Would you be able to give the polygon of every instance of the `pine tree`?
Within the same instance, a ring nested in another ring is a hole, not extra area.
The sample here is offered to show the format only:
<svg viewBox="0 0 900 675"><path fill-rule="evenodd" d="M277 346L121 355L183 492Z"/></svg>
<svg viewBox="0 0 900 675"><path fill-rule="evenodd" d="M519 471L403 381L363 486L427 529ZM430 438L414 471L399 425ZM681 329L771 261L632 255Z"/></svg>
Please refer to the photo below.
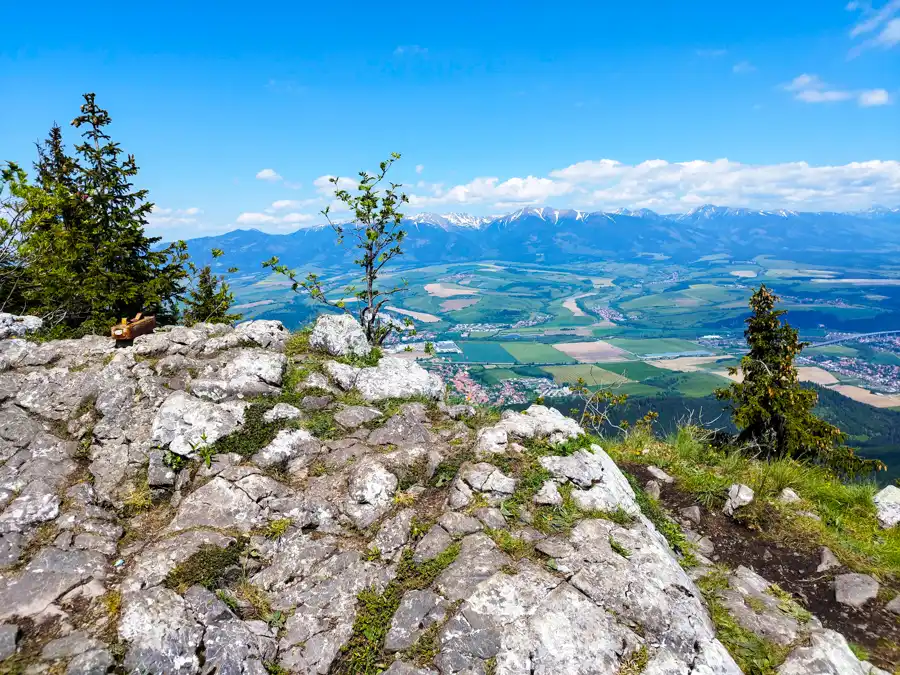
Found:
<svg viewBox="0 0 900 675"><path fill-rule="evenodd" d="M816 391L801 386L794 360L808 343L800 342L797 330L780 319L787 312L775 308L779 298L762 284L752 295L750 302L751 315L746 321L745 337L750 350L741 360L742 381L733 383L728 388L716 390L717 398L730 401L734 423L740 431L738 439L765 456L807 459L826 464L839 471L852 474L884 467L880 462L861 459L843 443L844 438L840 429L812 414L818 398ZM738 375L738 368L729 368L731 375Z"/></svg>
<svg viewBox="0 0 900 675"><path fill-rule="evenodd" d="M25 209L33 214L21 239L20 254L30 260L23 302L31 312L42 315L48 324L67 332L106 332L112 323L140 312L156 315L161 322L174 313L176 301L184 289L186 248L182 241L158 251L159 238L145 236L145 226L153 205L147 200L148 190L134 188L133 181L139 171L133 155L125 155L105 130L111 121L108 112L97 106L94 94L85 94L81 113L71 124L84 130L81 143L75 147L76 157L67 155L60 128L55 124L43 146L38 148L37 185L19 185ZM46 209L37 208L50 196L58 208L48 216Z"/></svg>
<svg viewBox="0 0 900 675"><path fill-rule="evenodd" d="M242 318L241 314L229 314L229 310L234 302L234 297L223 275L214 275L209 264L199 268L192 262L188 262L188 267L191 273L192 283L184 303L185 307L183 316L185 325L189 326L198 323L233 323L238 321ZM211 254L214 259L220 258L225 253L220 249L212 249ZM230 268L227 272L232 273L236 272L238 268Z"/></svg>

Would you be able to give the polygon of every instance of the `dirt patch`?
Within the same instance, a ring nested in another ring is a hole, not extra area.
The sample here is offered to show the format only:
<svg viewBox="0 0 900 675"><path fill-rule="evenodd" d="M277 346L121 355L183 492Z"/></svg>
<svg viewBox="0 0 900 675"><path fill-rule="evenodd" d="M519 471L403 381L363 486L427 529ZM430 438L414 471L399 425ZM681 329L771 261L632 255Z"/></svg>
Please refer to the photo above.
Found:
<svg viewBox="0 0 900 675"><path fill-rule="evenodd" d="M834 596L833 580L834 574L848 571L842 568L823 573L815 572L821 560L818 547L806 549L767 539L763 534L753 531L718 512L711 511L701 506L702 517L700 525L691 523L691 529L710 538L716 548L711 560L733 569L740 565L751 568L769 582L777 584L790 593L828 628L841 633L851 642L862 646L870 652L871 661L883 668L894 669L900 662L900 647L897 643L897 617L886 609L884 601L878 598L857 609L837 603ZM680 509L697 504L692 495L680 491L676 485L662 484L660 501L676 520ZM653 478L642 464L622 463L622 468L636 476L642 485Z"/></svg>
<svg viewBox="0 0 900 675"><path fill-rule="evenodd" d="M452 286L448 284L436 283L432 283L424 285L424 289L429 295L442 298L447 298L462 295L476 295L480 292L476 289L466 288L461 288L457 286Z"/></svg>
<svg viewBox="0 0 900 675"><path fill-rule="evenodd" d="M843 395L860 402L880 408L890 408L900 406L900 395L892 394L878 394L857 386L849 385L834 385L829 388Z"/></svg>
<svg viewBox="0 0 900 675"><path fill-rule="evenodd" d="M584 293L571 297L563 302L563 306L571 312L575 317L584 317L588 316L577 304L577 300L594 295L596 293Z"/></svg>
<svg viewBox="0 0 900 675"><path fill-rule="evenodd" d="M441 303L441 308L446 311L451 311L463 309L479 302L480 298L468 298L466 299L449 299Z"/></svg>
<svg viewBox="0 0 900 675"><path fill-rule="evenodd" d="M613 278L601 277L597 278L592 278L590 279L592 283L595 288L604 288L613 287Z"/></svg>
<svg viewBox="0 0 900 675"><path fill-rule="evenodd" d="M731 358L726 356L707 356L703 357L681 357L670 359L661 359L652 361L652 365L669 370L680 372L694 372L704 370L702 366L722 359Z"/></svg>
<svg viewBox="0 0 900 675"><path fill-rule="evenodd" d="M809 367L806 366L797 368L799 381L811 382L822 385L830 385L839 383L837 378L829 372L820 367Z"/></svg>
<svg viewBox="0 0 900 675"><path fill-rule="evenodd" d="M627 360L628 353L618 347L604 341L596 340L598 341L564 343L554 344L555 348L580 362L587 363L620 361Z"/></svg>
<svg viewBox="0 0 900 675"><path fill-rule="evenodd" d="M441 321L441 319L434 315L426 313L403 309L391 306L386 306L385 309L399 314L407 316L426 323L433 323Z"/></svg>

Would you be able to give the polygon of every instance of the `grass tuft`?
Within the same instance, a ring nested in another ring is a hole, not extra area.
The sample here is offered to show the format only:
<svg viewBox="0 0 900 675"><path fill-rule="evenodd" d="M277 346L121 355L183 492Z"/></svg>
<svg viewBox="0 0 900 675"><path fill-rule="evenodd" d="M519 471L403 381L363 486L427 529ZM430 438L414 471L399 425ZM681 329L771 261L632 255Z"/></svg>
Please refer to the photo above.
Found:
<svg viewBox="0 0 900 675"><path fill-rule="evenodd" d="M170 571L164 581L164 585L183 594L187 589L196 584L202 585L208 589L213 590L229 572L237 566L243 546L238 543L233 543L225 548L209 545L203 545L200 549Z"/></svg>
<svg viewBox="0 0 900 675"><path fill-rule="evenodd" d="M709 612L716 629L717 637L735 660L743 673L747 675L774 675L789 653L790 646L777 645L758 636L754 633L740 626L723 605L718 594L728 586L727 571L718 568L696 582L706 601Z"/></svg>
<svg viewBox="0 0 900 675"><path fill-rule="evenodd" d="M440 573L457 558L461 545L455 543L434 559L421 563L414 563L412 549L406 549L398 564L396 575L380 594L376 588L365 589L358 596L358 610L351 637L342 649L330 672L340 675L375 675L388 668L389 660L383 649L384 641L393 616L397 609L404 593L409 590L419 590L430 586Z"/></svg>
<svg viewBox="0 0 900 675"><path fill-rule="evenodd" d="M617 671L616 675L641 675L649 662L649 651L645 645L641 645L640 647L625 658Z"/></svg>

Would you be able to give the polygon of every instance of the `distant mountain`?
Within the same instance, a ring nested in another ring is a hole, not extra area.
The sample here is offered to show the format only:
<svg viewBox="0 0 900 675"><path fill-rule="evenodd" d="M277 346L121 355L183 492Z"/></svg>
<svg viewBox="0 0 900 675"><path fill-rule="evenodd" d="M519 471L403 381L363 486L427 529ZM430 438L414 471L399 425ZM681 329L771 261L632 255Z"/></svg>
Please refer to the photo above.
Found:
<svg viewBox="0 0 900 675"><path fill-rule="evenodd" d="M594 212L555 209L548 207L527 207L503 216L479 217L461 213L413 215L403 220L409 234L404 242L404 265L493 259L554 264L601 259L626 259L649 253L666 255L675 261L690 261L707 254L722 253L744 260L762 254L826 265L830 259L846 264L846 253L856 254L863 262L866 255L900 255L900 209L878 207L854 213L771 211L703 205L683 214L659 214L647 209ZM353 262L353 248L335 246L333 231L327 225L301 229L286 235L267 234L256 230L238 230L214 237L189 240L189 249L196 260L206 263L211 248L222 248L227 254L220 262L223 266L238 266L243 273L259 270L261 262L275 255L291 267L339 268Z"/></svg>

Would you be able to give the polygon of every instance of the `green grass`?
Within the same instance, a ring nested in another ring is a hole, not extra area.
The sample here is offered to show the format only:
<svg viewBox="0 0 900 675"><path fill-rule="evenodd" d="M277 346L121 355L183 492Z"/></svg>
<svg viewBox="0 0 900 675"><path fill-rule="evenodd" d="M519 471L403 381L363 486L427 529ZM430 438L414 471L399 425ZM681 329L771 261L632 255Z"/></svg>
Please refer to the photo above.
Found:
<svg viewBox="0 0 900 675"><path fill-rule="evenodd" d="M741 626L730 614L720 600L719 593L727 588L728 584L725 571L718 569L698 580L697 584L703 595L716 630L716 636L727 649L745 675L774 675L787 656L792 647L777 645L762 638Z"/></svg>
<svg viewBox="0 0 900 675"><path fill-rule="evenodd" d="M814 355L818 354L822 355L837 356L855 357L859 355L859 350L840 344L834 344L821 347L811 347L804 350L803 354Z"/></svg>
<svg viewBox="0 0 900 675"><path fill-rule="evenodd" d="M516 359L519 363L548 363L571 364L577 363L575 359L554 348L552 345L534 342L503 342L502 347Z"/></svg>
<svg viewBox="0 0 900 675"><path fill-rule="evenodd" d="M709 508L721 508L729 486L734 483L745 483L755 490L756 498L744 517L758 528L762 537L804 550L814 551L821 546L828 546L844 565L855 571L872 574L886 582L900 578L900 529L884 530L879 527L872 499L877 489L875 483L864 481L844 482L826 469L788 459L758 460L737 451L714 448L704 441L702 431L694 428L682 428L665 441L638 439L615 443L607 442L604 447L616 461L656 465L675 477L680 489L693 495L700 503ZM793 488L804 499L798 506L782 505L776 498L783 488ZM798 515L799 510L816 512L822 520L816 520Z"/></svg>
<svg viewBox="0 0 900 675"><path fill-rule="evenodd" d="M215 589L223 577L238 564L243 546L238 543L234 543L225 548L208 545L201 546L199 550L169 572L164 581L164 585L181 593L194 585L201 585L211 590Z"/></svg>
<svg viewBox="0 0 900 675"><path fill-rule="evenodd" d="M429 587L437 576L455 560L460 550L460 543L454 543L434 559L418 564L414 562L411 549L406 549L397 567L396 575L380 593L375 587L364 590L358 596L358 606L351 636L329 671L338 675L375 675L386 669L389 664L388 655L384 653L384 642L394 614L399 606L403 595L410 590L420 590Z"/></svg>

